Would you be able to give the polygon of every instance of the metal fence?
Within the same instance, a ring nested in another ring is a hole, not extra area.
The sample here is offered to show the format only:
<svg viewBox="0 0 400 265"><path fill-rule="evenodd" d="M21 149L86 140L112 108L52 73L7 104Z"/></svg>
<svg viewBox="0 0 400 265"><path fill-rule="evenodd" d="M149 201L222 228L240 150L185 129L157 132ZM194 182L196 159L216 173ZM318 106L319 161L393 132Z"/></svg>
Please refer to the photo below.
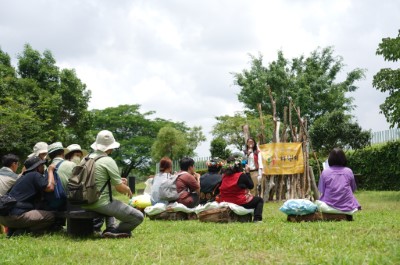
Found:
<svg viewBox="0 0 400 265"><path fill-rule="evenodd" d="M397 129L392 129L376 132L371 133L371 144L386 143L384 142L400 140L400 128L395 128Z"/></svg>
<svg viewBox="0 0 400 265"><path fill-rule="evenodd" d="M206 164L207 161L211 159L211 157L197 157L192 159L195 161L195 166L196 170L205 170L208 168ZM175 160L173 161L172 162L172 172L178 171L180 170L179 161L180 160ZM159 163L157 163L156 166L156 173L160 172L159 171Z"/></svg>

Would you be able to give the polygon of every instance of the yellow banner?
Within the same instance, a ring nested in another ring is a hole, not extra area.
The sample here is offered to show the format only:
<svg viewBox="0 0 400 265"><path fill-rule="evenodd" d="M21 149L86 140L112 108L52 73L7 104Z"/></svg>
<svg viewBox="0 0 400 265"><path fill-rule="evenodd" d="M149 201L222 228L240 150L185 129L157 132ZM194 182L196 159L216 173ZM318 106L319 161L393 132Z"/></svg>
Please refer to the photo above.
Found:
<svg viewBox="0 0 400 265"><path fill-rule="evenodd" d="M263 174L268 175L276 175L295 174L304 172L304 168L302 147L302 143L273 143L269 144L264 144L259 146L262 154Z"/></svg>

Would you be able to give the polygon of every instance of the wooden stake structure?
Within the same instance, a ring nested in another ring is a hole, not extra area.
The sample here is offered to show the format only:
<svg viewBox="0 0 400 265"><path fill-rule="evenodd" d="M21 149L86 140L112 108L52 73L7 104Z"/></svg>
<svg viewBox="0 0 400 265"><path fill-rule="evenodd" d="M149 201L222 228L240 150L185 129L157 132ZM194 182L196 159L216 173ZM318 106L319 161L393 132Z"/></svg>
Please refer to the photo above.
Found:
<svg viewBox="0 0 400 265"><path fill-rule="evenodd" d="M309 149L311 145L309 135L307 129L307 120L301 117L300 108L295 106L291 98L289 96L289 106L284 108L283 124L282 128L282 132L279 136L279 120L276 113L276 102L273 97L271 88L267 86L272 108L273 128L273 143L279 142L280 137L282 142L288 142L288 132L289 130L292 142L302 142L304 161L304 173L300 174L280 175L271 175L263 176L263 182L265 189L262 195L265 201L274 199L279 200L296 199L300 198L319 199L319 194L312 169L309 164ZM299 129L292 124L292 109L294 109L297 115L299 122ZM261 104L258 104L258 108L260 115L260 119L262 119ZM313 154L316 156L314 151Z"/></svg>

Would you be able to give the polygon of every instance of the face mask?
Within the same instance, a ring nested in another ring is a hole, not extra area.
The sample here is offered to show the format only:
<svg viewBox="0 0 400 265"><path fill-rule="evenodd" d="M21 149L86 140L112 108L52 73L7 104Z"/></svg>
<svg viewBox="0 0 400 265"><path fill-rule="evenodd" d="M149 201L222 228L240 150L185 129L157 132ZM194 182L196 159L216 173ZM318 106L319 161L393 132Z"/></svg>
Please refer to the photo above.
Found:
<svg viewBox="0 0 400 265"><path fill-rule="evenodd" d="M73 162L78 165L80 164L81 160L82 159L78 156L74 156L71 160Z"/></svg>

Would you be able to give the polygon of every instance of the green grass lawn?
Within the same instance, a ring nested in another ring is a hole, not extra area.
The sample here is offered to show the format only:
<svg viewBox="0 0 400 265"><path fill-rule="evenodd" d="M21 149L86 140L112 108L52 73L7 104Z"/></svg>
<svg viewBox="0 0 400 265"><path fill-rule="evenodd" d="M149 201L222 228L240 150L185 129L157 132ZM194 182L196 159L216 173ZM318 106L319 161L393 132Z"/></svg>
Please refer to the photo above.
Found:
<svg viewBox="0 0 400 265"><path fill-rule="evenodd" d="M247 223L232 223L228 224L202 223L198 221L152 221L147 218L133 233L133 238L120 240L91 238L85 239L73 239L61 233L39 237L24 236L7 239L4 235L0 235L0 264L400 264L400 192L384 192L362 191L355 194L364 209L355 215L353 222L332 222L290 223L286 221L286 216L278 210L282 203L266 203L264 209L264 222L259 224ZM128 198L118 197L127 202Z"/></svg>

